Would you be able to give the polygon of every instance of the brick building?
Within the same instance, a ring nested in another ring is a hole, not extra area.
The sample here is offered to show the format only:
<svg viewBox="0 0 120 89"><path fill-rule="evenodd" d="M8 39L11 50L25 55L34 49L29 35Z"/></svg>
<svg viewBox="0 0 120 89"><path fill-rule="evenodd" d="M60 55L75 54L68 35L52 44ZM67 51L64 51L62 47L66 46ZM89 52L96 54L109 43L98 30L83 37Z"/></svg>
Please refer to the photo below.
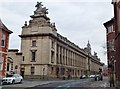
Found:
<svg viewBox="0 0 120 89"><path fill-rule="evenodd" d="M120 86L120 0L113 0L112 3L114 7L114 11L115 25L115 44L116 54L115 52L116 65L115 70L116 68L116 83L119 88Z"/></svg>
<svg viewBox="0 0 120 89"><path fill-rule="evenodd" d="M11 31L3 24L1 20L0 21L0 77L1 77L5 76L6 72L6 66L7 58L7 54L9 42L9 34L10 34L13 32Z"/></svg>
<svg viewBox="0 0 120 89"><path fill-rule="evenodd" d="M115 46L114 42L115 36L114 23L114 18L110 19L112 20L105 22L107 23L104 23L105 28L106 26L106 34L107 48L107 52L108 66L109 64L112 60L112 57L116 56L115 55Z"/></svg>
<svg viewBox="0 0 120 89"><path fill-rule="evenodd" d="M108 71L109 75L108 76L110 80L108 81L110 81L114 80L115 82L115 69L114 71L116 61L115 58L115 29L114 18L112 18L112 19L108 21L105 23L104 24L105 28L106 26L106 34L107 48L107 55L108 67Z"/></svg>

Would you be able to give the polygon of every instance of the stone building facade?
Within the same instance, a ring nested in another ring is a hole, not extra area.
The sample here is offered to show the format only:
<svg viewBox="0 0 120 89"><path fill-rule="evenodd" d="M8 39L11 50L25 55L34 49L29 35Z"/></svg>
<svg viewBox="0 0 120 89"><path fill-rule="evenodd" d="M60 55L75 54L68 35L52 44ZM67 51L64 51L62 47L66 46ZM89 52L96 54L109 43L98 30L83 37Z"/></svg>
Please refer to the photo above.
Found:
<svg viewBox="0 0 120 89"><path fill-rule="evenodd" d="M8 49L7 62L6 73L8 74L15 73L19 73L20 74L21 73L20 68L21 70L21 65L23 58L22 57L22 53L18 52L20 50L16 49Z"/></svg>
<svg viewBox="0 0 120 89"><path fill-rule="evenodd" d="M85 75L92 73L94 70L94 73L98 73L99 69L100 68L102 63L100 61L96 54L94 55L91 54L91 47L89 43L89 41L87 47L84 49L81 48L72 42L67 39L67 38L63 36L58 33L56 28L55 23L51 23L49 17L47 17L48 12L46 8L42 4L38 2L36 6L38 8L34 11L34 15L30 16L33 19L31 19L28 24L26 20L25 23L23 27L22 26L22 31L21 35L19 35L21 38L21 50L20 50L22 54L21 57L21 64L20 73L26 78L32 78L45 79L49 79L60 78L58 79L64 78L64 77L69 79L74 77L75 78L79 77L82 75L87 74Z"/></svg>

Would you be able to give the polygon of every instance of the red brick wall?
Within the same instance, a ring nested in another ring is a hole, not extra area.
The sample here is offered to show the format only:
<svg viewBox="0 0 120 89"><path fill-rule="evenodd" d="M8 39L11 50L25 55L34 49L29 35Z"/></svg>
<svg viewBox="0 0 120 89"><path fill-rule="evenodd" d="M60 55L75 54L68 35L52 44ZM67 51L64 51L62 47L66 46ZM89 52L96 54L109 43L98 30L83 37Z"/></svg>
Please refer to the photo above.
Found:
<svg viewBox="0 0 120 89"><path fill-rule="evenodd" d="M2 34L2 29L0 29L0 52L2 50L1 46L1 42Z"/></svg>
<svg viewBox="0 0 120 89"><path fill-rule="evenodd" d="M113 49L112 51L110 50L107 51L107 56L108 60L111 60L111 56L115 56L115 51ZM115 32L111 32L113 33L109 33L107 36L107 41L109 41L114 40L115 36Z"/></svg>
<svg viewBox="0 0 120 89"><path fill-rule="evenodd" d="M112 19L108 21L105 23L104 22L104 26L106 27L106 41L109 42L114 40L115 36L115 29L114 18L112 18ZM115 51L110 49L112 48L110 44L111 43L107 43L107 57L108 61L110 61L112 56L115 56ZM113 26L113 30L112 28L113 31L109 33L107 32L109 32L108 29L110 26ZM114 44L113 45L114 47Z"/></svg>
<svg viewBox="0 0 120 89"><path fill-rule="evenodd" d="M118 36L118 38L117 36L115 43L116 41L116 77L120 82L120 32Z"/></svg>
<svg viewBox="0 0 120 89"><path fill-rule="evenodd" d="M0 51L5 52L5 53L2 53L2 56L4 60L3 65L2 76L5 76L5 72L6 66L7 56L6 58L7 54L4 54L7 53L8 49L9 37L9 33L3 30L0 32L0 36L2 37L2 34L6 35L5 36L5 46L4 47L0 47ZM0 39L0 46L1 44L1 38Z"/></svg>
<svg viewBox="0 0 120 89"><path fill-rule="evenodd" d="M116 2L115 4L114 2L114 11L115 25L115 44L116 52L115 56L116 62L116 69L115 67L116 71L116 79L120 81L120 39L119 26L118 27L119 23L119 5L117 4L120 4ZM118 34L119 34L119 35L118 36Z"/></svg>
<svg viewBox="0 0 120 89"><path fill-rule="evenodd" d="M113 33L109 33L107 36L107 40L111 40L115 38L115 32L111 32Z"/></svg>

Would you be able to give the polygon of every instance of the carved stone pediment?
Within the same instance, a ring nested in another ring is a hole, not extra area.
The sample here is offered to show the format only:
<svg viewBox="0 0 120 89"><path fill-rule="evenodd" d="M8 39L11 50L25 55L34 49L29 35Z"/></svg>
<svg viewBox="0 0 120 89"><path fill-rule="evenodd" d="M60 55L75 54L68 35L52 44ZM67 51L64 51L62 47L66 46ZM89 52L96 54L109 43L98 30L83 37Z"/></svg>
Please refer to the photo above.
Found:
<svg viewBox="0 0 120 89"><path fill-rule="evenodd" d="M29 25L32 26L50 26L50 22L44 19L35 19L37 20L33 19L35 20L30 20Z"/></svg>

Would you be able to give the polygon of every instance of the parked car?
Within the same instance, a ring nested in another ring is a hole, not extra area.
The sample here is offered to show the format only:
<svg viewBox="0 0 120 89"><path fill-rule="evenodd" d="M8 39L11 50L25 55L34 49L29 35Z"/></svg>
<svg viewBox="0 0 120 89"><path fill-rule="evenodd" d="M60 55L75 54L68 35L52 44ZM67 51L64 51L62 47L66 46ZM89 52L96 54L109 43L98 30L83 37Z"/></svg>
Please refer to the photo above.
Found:
<svg viewBox="0 0 120 89"><path fill-rule="evenodd" d="M95 78L95 75L90 75L90 78Z"/></svg>
<svg viewBox="0 0 120 89"><path fill-rule="evenodd" d="M99 81L100 79L100 75L99 74L94 76L96 77L95 78L94 77L95 81Z"/></svg>
<svg viewBox="0 0 120 89"><path fill-rule="evenodd" d="M81 77L80 75L80 79L85 79L86 77L86 75L82 75Z"/></svg>
<svg viewBox="0 0 120 89"><path fill-rule="evenodd" d="M23 79L23 77L21 75L17 74L12 74L8 75L4 78L2 80L2 84L6 84L4 83L8 84L21 83L22 83Z"/></svg>

